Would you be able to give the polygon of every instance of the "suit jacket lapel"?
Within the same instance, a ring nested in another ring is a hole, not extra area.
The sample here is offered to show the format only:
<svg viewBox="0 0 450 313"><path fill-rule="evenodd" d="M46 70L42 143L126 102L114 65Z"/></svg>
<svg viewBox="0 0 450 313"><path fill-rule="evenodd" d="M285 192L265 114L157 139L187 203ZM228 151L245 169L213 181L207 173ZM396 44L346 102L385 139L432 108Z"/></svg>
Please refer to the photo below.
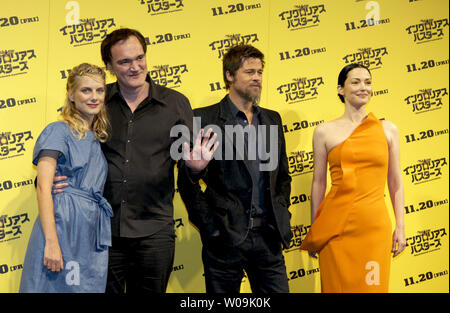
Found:
<svg viewBox="0 0 450 313"><path fill-rule="evenodd" d="M261 108L260 119L260 124L265 126L265 138L260 138L260 140L265 139L259 143L260 145L265 144L262 146L263 152L261 156L263 159L260 160L261 163L267 163L271 161L270 158L275 152L278 156L280 150L281 144L279 140L279 134L273 138L271 138L270 129L270 125L278 126L270 116L270 113L264 109ZM276 171L270 171L266 173L268 181L270 183L270 187L271 191L275 183L274 179ZM277 140L278 142L276 147L276 151L271 151L271 144L272 140ZM269 159L266 159L269 152L270 152Z"/></svg>

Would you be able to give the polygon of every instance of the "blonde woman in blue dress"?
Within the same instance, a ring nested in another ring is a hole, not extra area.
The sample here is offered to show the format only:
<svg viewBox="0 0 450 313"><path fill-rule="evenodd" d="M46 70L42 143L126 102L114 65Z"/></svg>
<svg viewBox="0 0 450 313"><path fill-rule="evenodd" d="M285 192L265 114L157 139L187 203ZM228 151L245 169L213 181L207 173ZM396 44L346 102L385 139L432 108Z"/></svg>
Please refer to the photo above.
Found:
<svg viewBox="0 0 450 313"><path fill-rule="evenodd" d="M37 140L33 154L33 164L37 165L37 194L39 213L30 236L22 273L20 292L105 292L108 258L108 248L111 244L110 218L112 214L111 207L102 195L107 173L107 164L100 147L100 142L106 141L108 124L104 101L105 97L105 72L97 66L84 63L73 68L67 80L67 98L61 114L62 120L48 125L42 132ZM69 187L64 189L64 193L52 194L54 172L68 177Z"/></svg>

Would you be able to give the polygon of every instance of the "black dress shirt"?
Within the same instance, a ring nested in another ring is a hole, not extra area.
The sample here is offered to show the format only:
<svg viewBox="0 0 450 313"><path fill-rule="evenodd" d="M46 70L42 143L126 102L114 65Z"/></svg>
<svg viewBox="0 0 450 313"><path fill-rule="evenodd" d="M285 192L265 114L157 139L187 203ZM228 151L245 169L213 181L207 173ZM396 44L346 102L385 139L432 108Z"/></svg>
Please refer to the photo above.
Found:
<svg viewBox="0 0 450 313"><path fill-rule="evenodd" d="M113 236L124 237L143 237L155 233L163 227L173 222L173 198L175 190L174 181L174 166L176 161L171 158L170 147L177 138L170 138L170 131L173 126L180 124L186 125L192 135L193 114L188 99L180 93L171 89L154 84L147 75L147 80L150 84L149 96L139 104L133 113L128 106L121 93L117 82L107 85L107 95L105 100L109 119L111 125L110 136L107 142L102 144L102 149L108 163L108 174L105 186L104 195L113 208L114 215L111 221Z"/></svg>
<svg viewBox="0 0 450 313"><path fill-rule="evenodd" d="M255 129L255 138L256 142L249 142L249 132L244 132L244 157L247 161L248 167L252 180L252 205L251 216L259 216L266 215L267 211L265 200L265 176L263 171L260 171L260 161L258 153L258 144L262 144L258 128L260 124L260 110L258 106L252 106L253 114L251 124ZM236 118L236 122L244 128L250 125L244 112L240 111L227 95L227 101L229 105L232 115ZM254 152L256 158L249 158L249 146L251 150L256 149Z"/></svg>

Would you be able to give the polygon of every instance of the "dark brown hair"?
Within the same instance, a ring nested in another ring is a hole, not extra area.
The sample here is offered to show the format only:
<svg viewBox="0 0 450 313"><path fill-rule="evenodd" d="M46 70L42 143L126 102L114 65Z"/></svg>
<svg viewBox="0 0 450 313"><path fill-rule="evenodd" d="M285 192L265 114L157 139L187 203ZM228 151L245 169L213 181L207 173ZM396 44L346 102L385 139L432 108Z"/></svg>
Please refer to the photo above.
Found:
<svg viewBox="0 0 450 313"><path fill-rule="evenodd" d="M121 28L115 30L109 34L105 37L101 44L101 56L105 66L111 62L111 47L121 40L125 40L132 36L134 36L138 39L142 46L145 55L147 48L146 42L144 36L138 31L133 29L125 28Z"/></svg>
<svg viewBox="0 0 450 313"><path fill-rule="evenodd" d="M242 65L245 60L249 58L256 58L261 60L263 66L264 68L264 55L261 51L254 47L250 45L241 44L232 47L226 52L223 58L223 77L225 84L226 89L229 90L230 84L226 76L227 70L233 77L236 72Z"/></svg>

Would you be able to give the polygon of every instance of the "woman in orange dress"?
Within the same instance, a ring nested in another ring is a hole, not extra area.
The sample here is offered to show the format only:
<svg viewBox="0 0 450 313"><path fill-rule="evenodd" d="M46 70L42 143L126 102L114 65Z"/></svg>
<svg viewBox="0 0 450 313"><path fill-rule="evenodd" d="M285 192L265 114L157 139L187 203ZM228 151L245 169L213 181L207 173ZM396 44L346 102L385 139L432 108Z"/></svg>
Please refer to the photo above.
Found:
<svg viewBox="0 0 450 313"><path fill-rule="evenodd" d="M349 64L341 70L338 80L338 96L345 105L344 115L337 119L320 125L315 129L313 137L314 169L311 197L311 227L300 248L308 251L313 258L318 252L321 277L322 292L388 292L391 252L396 256L403 250L406 244L404 228L404 196L400 165L399 139L398 130L392 122L378 120L372 113L366 114L366 106L372 94L371 74L368 68L358 64ZM387 181L396 220L395 229L392 236L391 221L385 203L384 192ZM332 185L328 194L324 198L327 182L327 162L329 163Z"/></svg>

